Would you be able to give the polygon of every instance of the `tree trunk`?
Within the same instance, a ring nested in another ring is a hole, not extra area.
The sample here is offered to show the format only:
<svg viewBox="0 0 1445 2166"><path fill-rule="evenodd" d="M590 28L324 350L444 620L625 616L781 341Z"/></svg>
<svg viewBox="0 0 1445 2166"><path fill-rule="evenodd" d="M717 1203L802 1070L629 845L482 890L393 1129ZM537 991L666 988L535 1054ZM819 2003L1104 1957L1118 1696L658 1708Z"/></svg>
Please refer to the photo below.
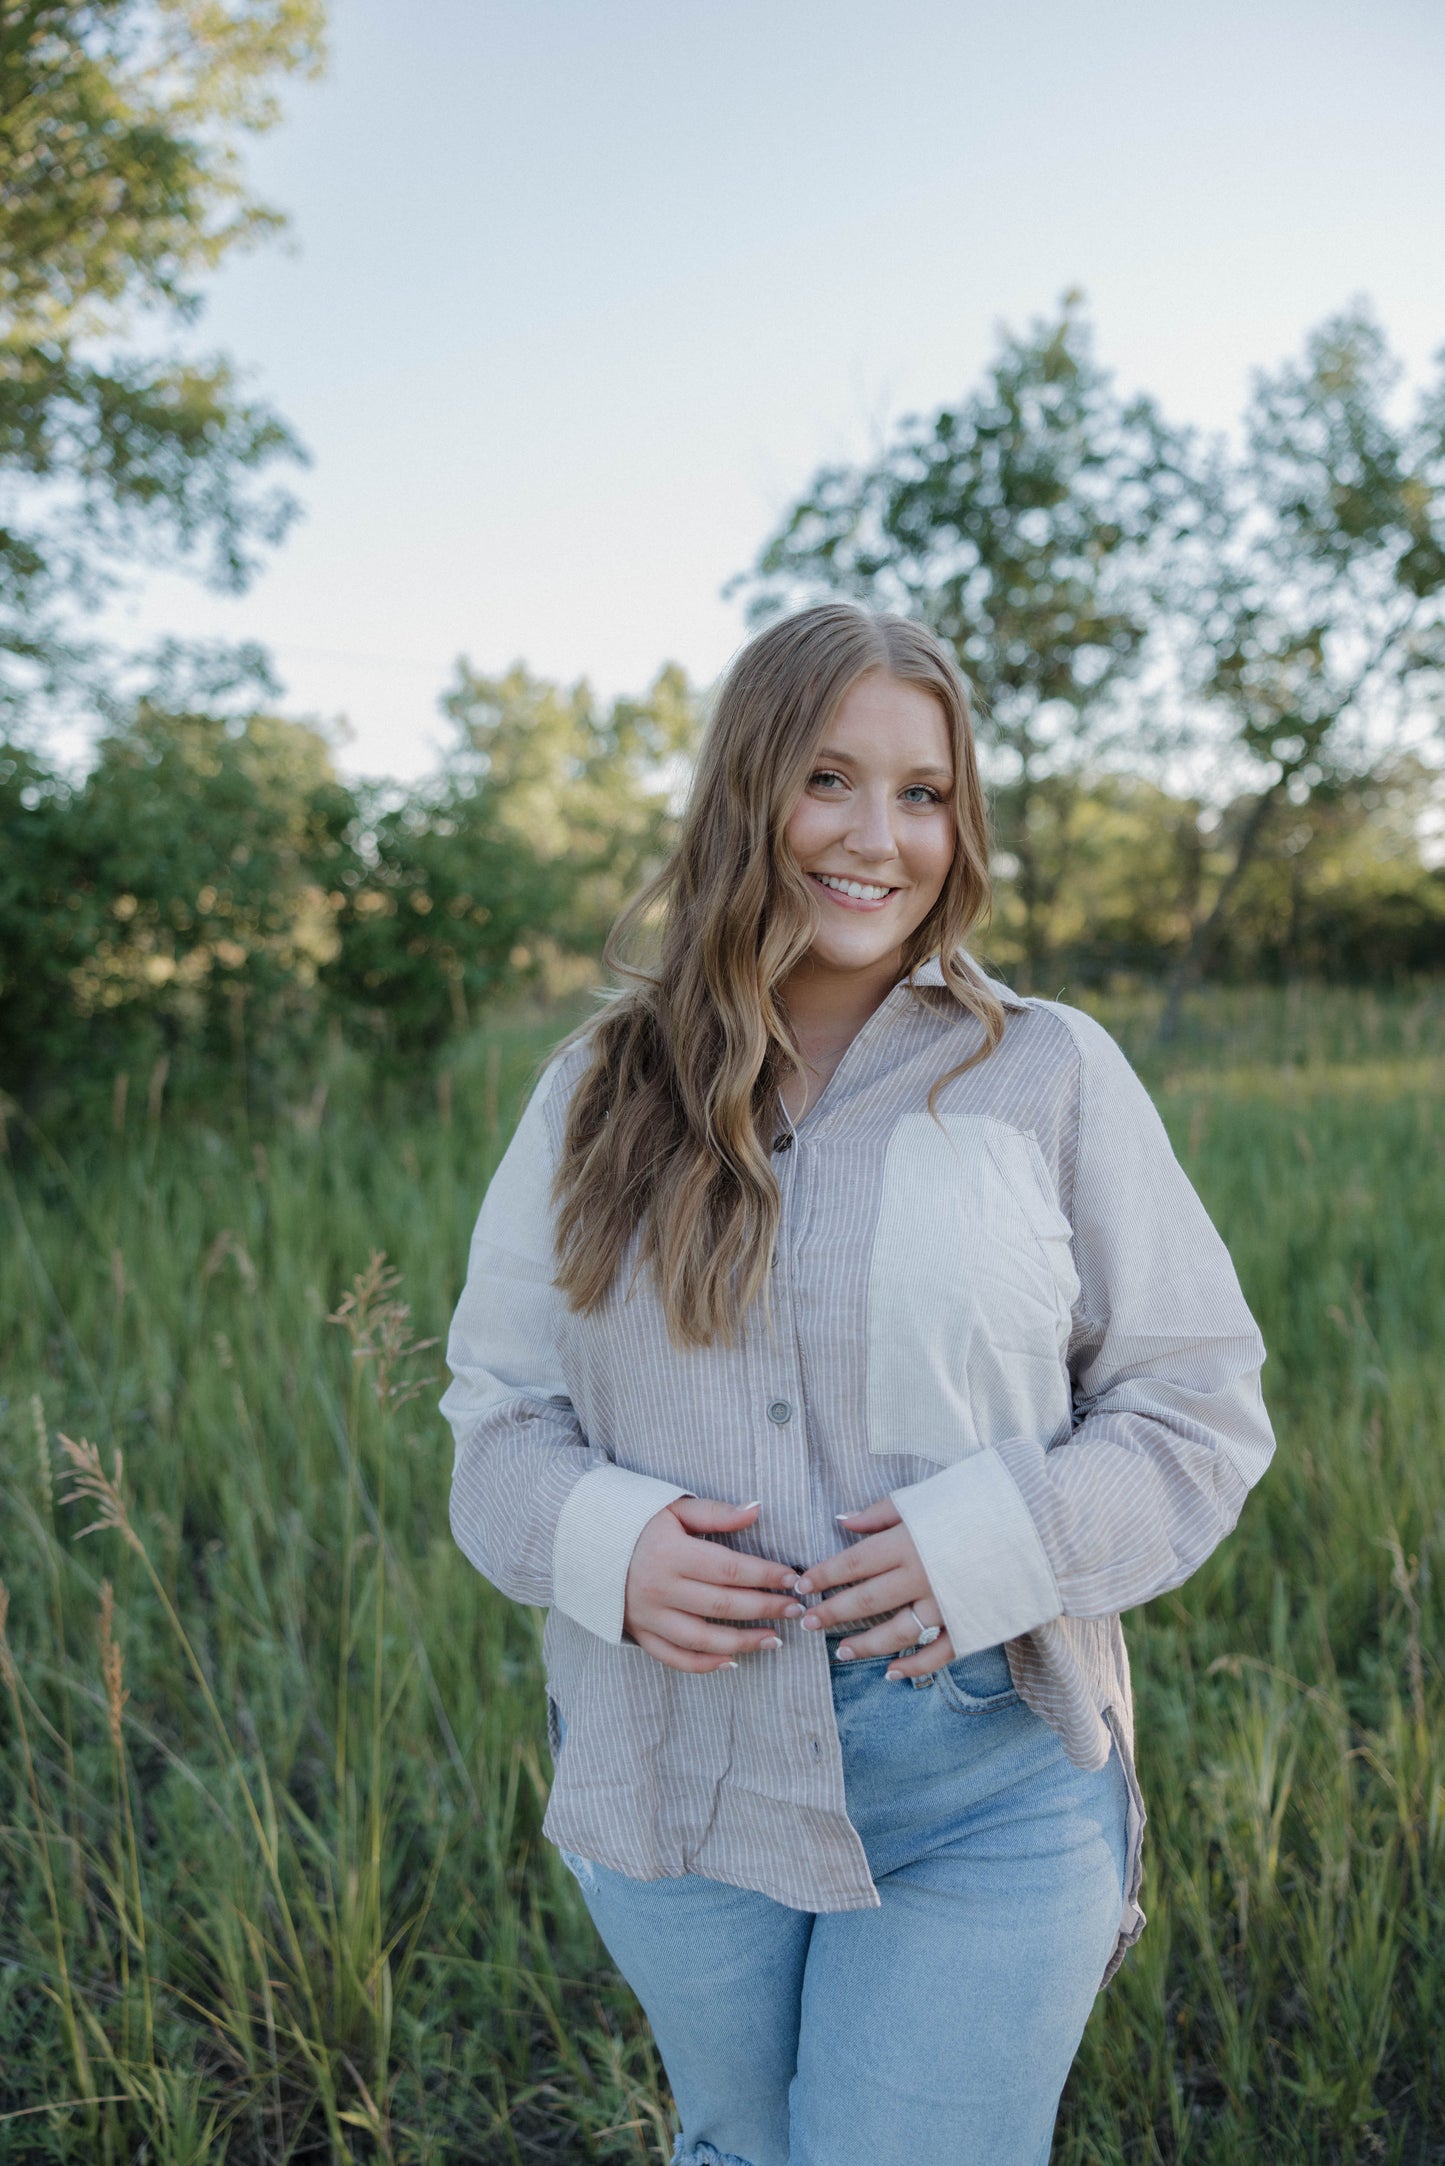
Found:
<svg viewBox="0 0 1445 2166"><path fill-rule="evenodd" d="M1195 925L1187 949L1169 977L1164 1008L1159 1024L1158 1039L1161 1044L1170 1042L1176 1036L1184 996L1197 985L1210 961L1231 900L1253 859L1286 779L1283 775L1259 796L1242 830L1233 863L1207 915Z"/></svg>

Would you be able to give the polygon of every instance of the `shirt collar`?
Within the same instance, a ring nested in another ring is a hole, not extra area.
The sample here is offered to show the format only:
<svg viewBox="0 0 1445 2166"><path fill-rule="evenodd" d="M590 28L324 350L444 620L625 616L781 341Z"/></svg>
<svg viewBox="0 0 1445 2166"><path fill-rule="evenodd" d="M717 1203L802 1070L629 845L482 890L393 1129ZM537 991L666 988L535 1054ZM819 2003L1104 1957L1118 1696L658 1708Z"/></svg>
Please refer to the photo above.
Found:
<svg viewBox="0 0 1445 2166"><path fill-rule="evenodd" d="M1006 1009L1021 1010L1027 1006L1027 1002L1002 982L987 975L973 958L964 951L960 951L964 962L972 974ZM912 981L915 985L941 987L945 982L940 956L935 954L918 966L913 973Z"/></svg>

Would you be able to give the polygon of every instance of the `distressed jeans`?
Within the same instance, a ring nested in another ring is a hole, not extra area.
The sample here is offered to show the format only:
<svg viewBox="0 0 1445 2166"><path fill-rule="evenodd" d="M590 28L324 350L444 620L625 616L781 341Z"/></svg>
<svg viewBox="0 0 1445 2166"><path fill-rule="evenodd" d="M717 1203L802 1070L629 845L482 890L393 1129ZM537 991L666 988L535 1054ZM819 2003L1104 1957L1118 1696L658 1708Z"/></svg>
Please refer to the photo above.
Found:
<svg viewBox="0 0 1445 2166"><path fill-rule="evenodd" d="M1123 1903L1128 1793L1117 1752L1096 1772L1075 1768L1052 1730L1016 1696L1001 1646L956 1661L922 1688L884 1678L885 1658L831 1664L849 1814L864 1844L882 1908L821 1914L794 1910L758 1893L693 1876L642 1882L564 1852L602 1939L650 2020L681 2119L673 2166L1047 2166L1058 2099L1116 1937Z"/></svg>

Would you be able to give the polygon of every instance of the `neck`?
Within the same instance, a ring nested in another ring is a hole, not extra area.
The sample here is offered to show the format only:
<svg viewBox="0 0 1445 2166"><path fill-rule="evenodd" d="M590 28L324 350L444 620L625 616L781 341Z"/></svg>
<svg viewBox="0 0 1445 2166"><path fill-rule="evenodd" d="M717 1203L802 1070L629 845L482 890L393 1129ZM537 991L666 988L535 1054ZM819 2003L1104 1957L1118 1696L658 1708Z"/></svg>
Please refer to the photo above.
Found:
<svg viewBox="0 0 1445 2166"><path fill-rule="evenodd" d="M779 991L805 1059L834 1064L900 977L902 967L896 955L860 970L846 972L820 967L806 957L784 982Z"/></svg>

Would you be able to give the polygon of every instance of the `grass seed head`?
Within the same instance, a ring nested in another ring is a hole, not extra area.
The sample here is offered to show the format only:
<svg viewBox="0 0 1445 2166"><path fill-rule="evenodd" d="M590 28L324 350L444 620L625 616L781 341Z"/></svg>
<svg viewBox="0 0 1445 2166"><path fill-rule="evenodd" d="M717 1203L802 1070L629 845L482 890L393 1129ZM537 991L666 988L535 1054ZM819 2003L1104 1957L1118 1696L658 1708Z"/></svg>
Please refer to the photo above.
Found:
<svg viewBox="0 0 1445 2166"><path fill-rule="evenodd" d="M88 1503L96 1509L97 1517L87 1526L79 1530L80 1537L111 1528L119 1532L130 1547L140 1554L143 1546L130 1520L122 1491L123 1459L119 1448L113 1454L113 1476L105 1475L97 1448L87 1440L74 1441L61 1432L59 1441L71 1464L65 1478L69 1485L61 1500L66 1505Z"/></svg>
<svg viewBox="0 0 1445 2166"><path fill-rule="evenodd" d="M30 1396L30 1408L36 1444L40 1496L48 1512L53 1499L53 1469L49 1438L42 1399L38 1391Z"/></svg>
<svg viewBox="0 0 1445 2166"><path fill-rule="evenodd" d="M366 1270L354 1276L352 1287L326 1320L344 1329L352 1341L352 1360L376 1362L375 1395L381 1408L395 1411L409 1402L436 1380L432 1375L402 1379L396 1373L402 1364L439 1344L438 1339L415 1340L410 1337L411 1306L397 1298L402 1281L400 1272L387 1265L384 1250L371 1253Z"/></svg>
<svg viewBox="0 0 1445 2166"><path fill-rule="evenodd" d="M103 1678L105 1686L109 1729L113 1746L119 1751L121 1747L123 1711L129 1695L123 1684L123 1653L114 1636L114 1596L112 1582L107 1578L101 1584L99 1632Z"/></svg>

